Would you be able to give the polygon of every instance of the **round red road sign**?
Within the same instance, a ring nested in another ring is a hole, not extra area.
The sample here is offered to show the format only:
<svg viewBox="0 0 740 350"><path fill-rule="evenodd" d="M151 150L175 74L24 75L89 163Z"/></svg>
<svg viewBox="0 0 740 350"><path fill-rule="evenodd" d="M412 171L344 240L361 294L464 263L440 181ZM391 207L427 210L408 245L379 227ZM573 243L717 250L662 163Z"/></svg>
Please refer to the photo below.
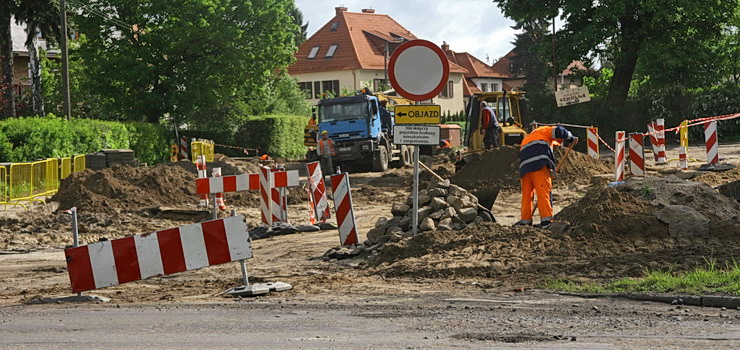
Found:
<svg viewBox="0 0 740 350"><path fill-rule="evenodd" d="M445 54L439 47L430 41L417 39L406 42L396 49L390 59L388 71L391 85L399 95L414 101L428 100L441 92L448 80L449 74L449 63Z"/></svg>

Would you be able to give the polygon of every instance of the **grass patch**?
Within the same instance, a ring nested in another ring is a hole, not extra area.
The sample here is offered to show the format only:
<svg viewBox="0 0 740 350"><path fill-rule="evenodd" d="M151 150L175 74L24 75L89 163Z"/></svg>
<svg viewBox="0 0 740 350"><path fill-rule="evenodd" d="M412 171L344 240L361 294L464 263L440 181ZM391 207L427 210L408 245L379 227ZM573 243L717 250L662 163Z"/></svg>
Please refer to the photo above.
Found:
<svg viewBox="0 0 740 350"><path fill-rule="evenodd" d="M642 278L625 278L603 283L586 283L563 280L550 280L542 286L547 289L577 292L600 293L635 292L676 293L697 295L714 294L720 294L740 295L740 264L733 259L731 263L727 263L724 267L717 266L716 261L707 261L706 266L698 267L692 271L684 273L676 273L671 270L661 271L647 271L647 276Z"/></svg>

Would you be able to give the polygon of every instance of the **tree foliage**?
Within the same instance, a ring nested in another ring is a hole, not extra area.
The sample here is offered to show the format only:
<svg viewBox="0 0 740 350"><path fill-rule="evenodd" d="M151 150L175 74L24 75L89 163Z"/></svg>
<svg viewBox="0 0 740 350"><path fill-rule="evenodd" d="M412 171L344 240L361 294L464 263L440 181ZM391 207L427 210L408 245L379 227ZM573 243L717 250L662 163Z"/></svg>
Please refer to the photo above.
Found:
<svg viewBox="0 0 740 350"><path fill-rule="evenodd" d="M84 58L86 72L83 87L99 98L103 112L108 118L157 122L164 117L175 118L178 123L186 122L207 128L220 126L253 110L271 94L270 87L275 80L275 74L292 62L297 28L289 14L293 2L286 0L245 1L241 0L99 0L82 7L74 20L85 39L74 53Z"/></svg>

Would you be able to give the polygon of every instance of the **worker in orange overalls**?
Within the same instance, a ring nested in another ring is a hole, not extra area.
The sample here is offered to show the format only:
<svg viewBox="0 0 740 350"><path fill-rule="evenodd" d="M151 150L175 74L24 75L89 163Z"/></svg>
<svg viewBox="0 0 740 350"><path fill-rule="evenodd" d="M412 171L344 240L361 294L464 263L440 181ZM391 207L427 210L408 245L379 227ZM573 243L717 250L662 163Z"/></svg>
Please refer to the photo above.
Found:
<svg viewBox="0 0 740 350"><path fill-rule="evenodd" d="M322 170L324 176L328 176L334 174L333 160L332 157L336 156L334 144L332 140L328 136L328 131L325 130L321 132L321 138L318 142L318 147L320 159L320 163Z"/></svg>
<svg viewBox="0 0 740 350"><path fill-rule="evenodd" d="M521 220L514 225L532 225L533 207L533 197L536 192L541 221L540 227L545 227L550 224L553 218L552 199L551 195L552 187L552 180L551 173L556 167L552 147L555 142L563 144L563 140L574 143L578 138L562 126L543 126L534 130L523 139L520 151L520 162L519 169L522 194L521 205Z"/></svg>

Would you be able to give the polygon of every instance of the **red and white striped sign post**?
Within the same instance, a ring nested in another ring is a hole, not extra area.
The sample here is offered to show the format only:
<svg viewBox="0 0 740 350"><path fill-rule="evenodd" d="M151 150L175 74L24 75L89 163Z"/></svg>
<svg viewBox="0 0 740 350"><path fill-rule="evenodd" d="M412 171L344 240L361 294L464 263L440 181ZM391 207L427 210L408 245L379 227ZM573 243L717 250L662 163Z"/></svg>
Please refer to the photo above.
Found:
<svg viewBox="0 0 740 350"><path fill-rule="evenodd" d="M663 164L667 163L666 150L665 134L664 129L665 131L665 123L664 119L660 118L661 119L657 119L656 127L657 135L656 133L658 143L657 164Z"/></svg>
<svg viewBox="0 0 740 350"><path fill-rule="evenodd" d="M625 165L625 131L617 131L615 138L615 181L624 181Z"/></svg>
<svg viewBox="0 0 740 350"><path fill-rule="evenodd" d="M179 159L182 160L186 160L190 159L189 154L189 147L190 143L188 141L188 137L186 136L182 136L179 141L180 145L179 146Z"/></svg>
<svg viewBox="0 0 740 350"><path fill-rule="evenodd" d="M688 170L688 163L687 159L686 148L680 145L679 150L679 167L683 170Z"/></svg>
<svg viewBox="0 0 740 350"><path fill-rule="evenodd" d="M206 160L204 156L198 156L196 160L196 166L198 173L198 177L199 179L203 178L207 178L207 171ZM208 206L208 194L200 194L200 200L199 202L200 206Z"/></svg>
<svg viewBox="0 0 740 350"><path fill-rule="evenodd" d="M629 135L630 157L630 168L632 175L637 176L644 176L645 174L644 152L643 145L643 134L639 133L633 133Z"/></svg>
<svg viewBox="0 0 740 350"><path fill-rule="evenodd" d="M345 245L351 245L358 244L359 240L353 207L348 173L331 175L331 182L334 199L335 210L337 218L340 237L340 244Z"/></svg>
<svg viewBox="0 0 740 350"><path fill-rule="evenodd" d="M273 223L280 222L288 223L287 202L287 193L285 187L271 188L271 205L272 219ZM277 172L283 172L286 170L283 168L272 168L271 171L273 174Z"/></svg>
<svg viewBox="0 0 740 350"><path fill-rule="evenodd" d="M588 155L593 158L599 159L599 147L598 132L598 128L594 127L590 127L586 129L587 133L587 141Z"/></svg>
<svg viewBox="0 0 740 350"><path fill-rule="evenodd" d="M65 249L65 253L70 280L73 292L81 292L185 271L198 269L209 266L247 259L253 257L244 216L240 215L196 224L187 225L143 235L136 235L109 241L104 241L77 247Z"/></svg>
<svg viewBox="0 0 740 350"><path fill-rule="evenodd" d="M323 174L320 166L320 162L312 162L306 164L307 169L309 190L311 194L310 198L315 217L321 222L325 222L331 218L329 205L326 194L326 188Z"/></svg>
<svg viewBox="0 0 740 350"><path fill-rule="evenodd" d="M717 125L717 121L712 121L704 124L704 133L706 146L707 160L708 164L717 164L719 161L718 148Z"/></svg>
<svg viewBox="0 0 740 350"><path fill-rule="evenodd" d="M217 206L219 210L224 210L226 209L223 195L223 191L215 194L215 205ZM219 167L217 168L213 168L212 173L213 177L221 177L221 168ZM216 217L213 218L216 219Z"/></svg>

